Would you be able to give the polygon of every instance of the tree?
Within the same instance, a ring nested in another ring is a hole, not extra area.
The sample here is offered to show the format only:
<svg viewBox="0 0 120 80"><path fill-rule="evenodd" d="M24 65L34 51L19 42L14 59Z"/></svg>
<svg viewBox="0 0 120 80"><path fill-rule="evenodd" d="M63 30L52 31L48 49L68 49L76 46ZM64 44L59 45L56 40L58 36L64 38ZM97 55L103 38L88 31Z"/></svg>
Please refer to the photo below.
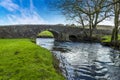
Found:
<svg viewBox="0 0 120 80"><path fill-rule="evenodd" d="M114 6L114 28L112 32L111 42L117 42L118 38L119 26L118 28L119 24L120 12L120 1L118 0L113 0L113 3L116 3L112 6Z"/></svg>
<svg viewBox="0 0 120 80"><path fill-rule="evenodd" d="M85 32L87 34L85 31L85 26L88 25L89 27L89 35L91 39L93 32L94 29L96 29L97 24L101 22L107 18L110 18L108 17L112 16L111 9L112 11L112 7L111 5L106 7L106 4L107 6L110 2L110 0L55 0L52 5L56 5L53 7L55 8L60 11L61 11L63 15L64 15L70 20L71 20L75 21L83 26L83 32Z"/></svg>

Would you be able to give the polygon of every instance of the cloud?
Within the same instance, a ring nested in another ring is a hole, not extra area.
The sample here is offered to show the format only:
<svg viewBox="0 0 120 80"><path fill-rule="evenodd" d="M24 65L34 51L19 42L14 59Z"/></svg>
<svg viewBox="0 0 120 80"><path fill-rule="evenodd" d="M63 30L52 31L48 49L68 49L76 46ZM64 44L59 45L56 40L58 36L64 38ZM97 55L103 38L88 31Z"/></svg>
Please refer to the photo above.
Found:
<svg viewBox="0 0 120 80"><path fill-rule="evenodd" d="M2 6L3 7L9 11L15 11L19 9L19 6L16 4L11 1L13 0L3 0L0 2L0 6Z"/></svg>
<svg viewBox="0 0 120 80"><path fill-rule="evenodd" d="M111 19L106 19L103 21L98 24L100 25L107 25L114 26L114 17L109 18Z"/></svg>
<svg viewBox="0 0 120 80"><path fill-rule="evenodd" d="M3 23L6 25L23 24L44 24L48 23L46 22L45 21L35 9L35 7L32 0L30 0L30 7L28 8L21 8L23 7L16 4L11 0L5 0L1 2L0 1L0 6L4 7L5 8L10 11L12 11L12 14L8 14L4 17L8 20L4 22L2 21L0 21L1 26ZM14 13L14 11L16 11L20 13L18 14ZM20 0L21 6L22 4L22 0Z"/></svg>
<svg viewBox="0 0 120 80"><path fill-rule="evenodd" d="M10 24L45 24L46 23L37 12L34 11L32 14L28 12L27 14L25 10L24 13L23 13L20 15L7 15L7 18ZM22 10L22 12L23 12L23 11Z"/></svg>
<svg viewBox="0 0 120 80"><path fill-rule="evenodd" d="M34 8L33 0L30 0L30 10L32 11Z"/></svg>

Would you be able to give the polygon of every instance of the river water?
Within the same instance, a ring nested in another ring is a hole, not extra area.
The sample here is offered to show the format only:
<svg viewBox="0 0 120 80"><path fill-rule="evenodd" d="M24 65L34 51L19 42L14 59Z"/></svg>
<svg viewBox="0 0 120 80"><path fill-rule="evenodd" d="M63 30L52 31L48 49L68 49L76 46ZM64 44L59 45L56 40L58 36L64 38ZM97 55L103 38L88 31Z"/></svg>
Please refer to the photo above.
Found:
<svg viewBox="0 0 120 80"><path fill-rule="evenodd" d="M62 70L62 74L66 77L67 80L120 80L120 51L114 50L108 47L102 46L101 44L97 43L87 43L69 42L57 42L53 40L55 39L49 38L37 38L36 41L37 45L39 45L45 48L46 48L52 52L56 57L56 58L60 60L60 65L59 65Z"/></svg>

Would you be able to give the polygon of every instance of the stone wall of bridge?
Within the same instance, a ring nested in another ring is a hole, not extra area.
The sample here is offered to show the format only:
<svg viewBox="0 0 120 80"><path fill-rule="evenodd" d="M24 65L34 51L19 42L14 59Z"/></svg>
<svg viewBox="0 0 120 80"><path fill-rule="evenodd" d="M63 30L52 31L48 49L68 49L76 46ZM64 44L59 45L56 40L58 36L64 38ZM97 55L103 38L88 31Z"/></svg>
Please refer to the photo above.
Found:
<svg viewBox="0 0 120 80"><path fill-rule="evenodd" d="M9 26L1 26L0 29L0 38L36 38L39 33L43 31L48 30L53 33L53 34L55 38L55 40L64 41L68 41L70 40L70 36L74 36L78 39L83 36L84 36L83 31L83 29L81 28L73 27L69 27L57 25L13 25ZM109 30L98 30L94 33L99 34L111 34L111 31ZM89 30L87 29L86 30L89 34Z"/></svg>

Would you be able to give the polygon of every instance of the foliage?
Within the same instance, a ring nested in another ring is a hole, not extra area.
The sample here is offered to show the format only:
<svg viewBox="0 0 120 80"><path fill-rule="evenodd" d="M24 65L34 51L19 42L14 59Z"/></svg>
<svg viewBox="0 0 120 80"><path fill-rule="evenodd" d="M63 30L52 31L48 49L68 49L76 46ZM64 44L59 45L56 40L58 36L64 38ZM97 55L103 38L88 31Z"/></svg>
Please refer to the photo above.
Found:
<svg viewBox="0 0 120 80"><path fill-rule="evenodd" d="M108 18L113 15L111 11L112 10L112 6L108 4L112 3L108 0L53 0L53 5L54 5L53 9L54 7L58 12L58 10L64 14L62 15L64 15L69 19L67 20L72 20L77 22L77 23L81 24L83 28L83 32L85 32L86 36L87 34L84 29L85 27L85 25L89 25L89 36L92 37L93 32L98 24L107 18ZM110 6L107 6L108 5Z"/></svg>
<svg viewBox="0 0 120 80"><path fill-rule="evenodd" d="M44 31L38 34L38 37L54 37L54 36L51 32L46 30L47 31Z"/></svg>
<svg viewBox="0 0 120 80"><path fill-rule="evenodd" d="M56 72L53 66L52 61L52 54L47 50L38 46L33 43L28 39L0 39L0 80L64 80L64 78L62 76L57 73Z"/></svg>

